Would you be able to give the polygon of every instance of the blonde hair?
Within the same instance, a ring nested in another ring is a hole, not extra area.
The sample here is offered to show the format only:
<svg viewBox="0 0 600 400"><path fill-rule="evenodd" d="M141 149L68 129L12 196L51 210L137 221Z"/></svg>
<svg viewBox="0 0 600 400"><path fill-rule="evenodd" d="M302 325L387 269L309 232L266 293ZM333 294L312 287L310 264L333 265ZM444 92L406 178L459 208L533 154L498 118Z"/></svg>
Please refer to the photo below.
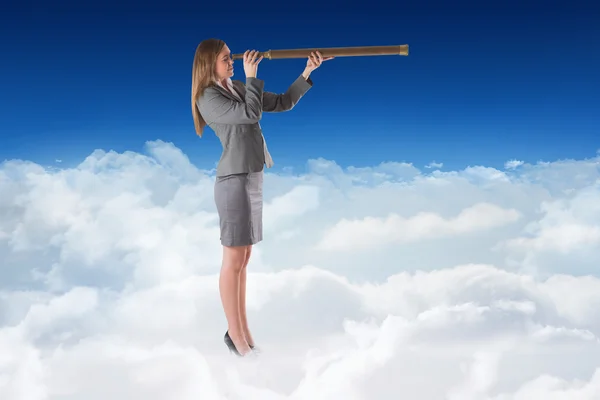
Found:
<svg viewBox="0 0 600 400"><path fill-rule="evenodd" d="M219 39L210 38L203 41L197 46L193 62L192 73L191 103L192 109L192 113L195 129L198 136L202 137L203 129L206 125L205 121L198 110L197 101L207 87L212 86L215 79L215 66L217 58L219 54L225 46L225 42Z"/></svg>

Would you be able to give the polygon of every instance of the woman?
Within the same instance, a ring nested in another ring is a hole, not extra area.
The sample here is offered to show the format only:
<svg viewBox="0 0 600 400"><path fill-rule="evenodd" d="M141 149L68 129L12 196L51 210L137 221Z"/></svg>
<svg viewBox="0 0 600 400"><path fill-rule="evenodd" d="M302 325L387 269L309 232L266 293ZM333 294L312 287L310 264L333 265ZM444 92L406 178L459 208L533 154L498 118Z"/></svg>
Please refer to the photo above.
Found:
<svg viewBox="0 0 600 400"><path fill-rule="evenodd" d="M246 270L252 250L252 246L262 240L262 202L263 166L271 167L273 163L265 142L259 122L263 112L279 112L291 110L300 99L313 85L310 75L322 62L334 57L323 58L319 52L312 53L303 72L282 95L264 91L264 81L257 78L257 68L262 59L256 51L245 51L243 61L246 83L231 80L233 73L233 63L229 48L222 40L208 39L198 45L193 62L192 79L192 111L196 132L201 137L205 126L211 127L221 142L223 151L217 167L214 195L220 221L220 239L224 250L219 283L221 299L228 325L224 340L232 353L243 356L257 349L249 329L246 314Z"/></svg>

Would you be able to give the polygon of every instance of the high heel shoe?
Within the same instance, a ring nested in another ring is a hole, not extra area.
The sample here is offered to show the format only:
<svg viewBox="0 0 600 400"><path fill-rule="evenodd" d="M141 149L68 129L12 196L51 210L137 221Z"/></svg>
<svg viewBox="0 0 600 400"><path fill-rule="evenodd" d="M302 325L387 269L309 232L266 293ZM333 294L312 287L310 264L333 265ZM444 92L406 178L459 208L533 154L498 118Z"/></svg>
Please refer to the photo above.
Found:
<svg viewBox="0 0 600 400"><path fill-rule="evenodd" d="M237 349L230 336L229 335L228 331L227 330L224 336L224 341L227 346L231 352L235 354L240 357L242 356Z"/></svg>
<svg viewBox="0 0 600 400"><path fill-rule="evenodd" d="M262 353L261 349L258 347L254 345L249 345L249 346L251 350L254 354L258 354Z"/></svg>
<svg viewBox="0 0 600 400"><path fill-rule="evenodd" d="M261 352L259 348L253 345L249 345L251 351L244 355L243 355L238 351L229 334L227 330L224 336L224 341L225 343L228 347L231 353L233 353L240 357L254 355L258 354Z"/></svg>

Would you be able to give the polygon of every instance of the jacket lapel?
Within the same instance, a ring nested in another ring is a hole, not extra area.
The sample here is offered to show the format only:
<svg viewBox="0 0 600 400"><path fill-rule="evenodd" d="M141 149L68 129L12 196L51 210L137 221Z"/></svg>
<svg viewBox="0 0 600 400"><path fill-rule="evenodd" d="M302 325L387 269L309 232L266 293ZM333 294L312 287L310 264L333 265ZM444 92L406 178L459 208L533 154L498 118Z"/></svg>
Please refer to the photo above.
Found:
<svg viewBox="0 0 600 400"><path fill-rule="evenodd" d="M234 100L238 100L239 101L237 98L228 91L220 86L216 84L213 86L219 91L229 98Z"/></svg>
<svg viewBox="0 0 600 400"><path fill-rule="evenodd" d="M232 85L234 89L240 98L240 99L244 99L245 95L245 88L243 84L238 85L238 81L232 81Z"/></svg>
<svg viewBox="0 0 600 400"><path fill-rule="evenodd" d="M241 100L239 99L244 99L245 89L242 83L240 86L237 81L232 81L232 84L234 89L239 97L238 99L235 95L234 95L224 88L217 84L212 85L218 90L229 98L235 100L239 102Z"/></svg>

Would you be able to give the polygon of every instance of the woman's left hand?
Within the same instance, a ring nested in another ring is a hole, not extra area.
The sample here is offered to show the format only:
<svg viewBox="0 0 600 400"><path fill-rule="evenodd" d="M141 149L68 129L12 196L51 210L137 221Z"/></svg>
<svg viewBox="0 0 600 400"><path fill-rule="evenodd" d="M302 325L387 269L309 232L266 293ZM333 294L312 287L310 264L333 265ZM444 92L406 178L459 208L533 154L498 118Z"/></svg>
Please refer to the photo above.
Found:
<svg viewBox="0 0 600 400"><path fill-rule="evenodd" d="M317 51L318 52L312 52L307 61L306 68L305 72L309 73L313 71L319 67L323 61L326 61L334 58L333 56L324 58L321 53Z"/></svg>

